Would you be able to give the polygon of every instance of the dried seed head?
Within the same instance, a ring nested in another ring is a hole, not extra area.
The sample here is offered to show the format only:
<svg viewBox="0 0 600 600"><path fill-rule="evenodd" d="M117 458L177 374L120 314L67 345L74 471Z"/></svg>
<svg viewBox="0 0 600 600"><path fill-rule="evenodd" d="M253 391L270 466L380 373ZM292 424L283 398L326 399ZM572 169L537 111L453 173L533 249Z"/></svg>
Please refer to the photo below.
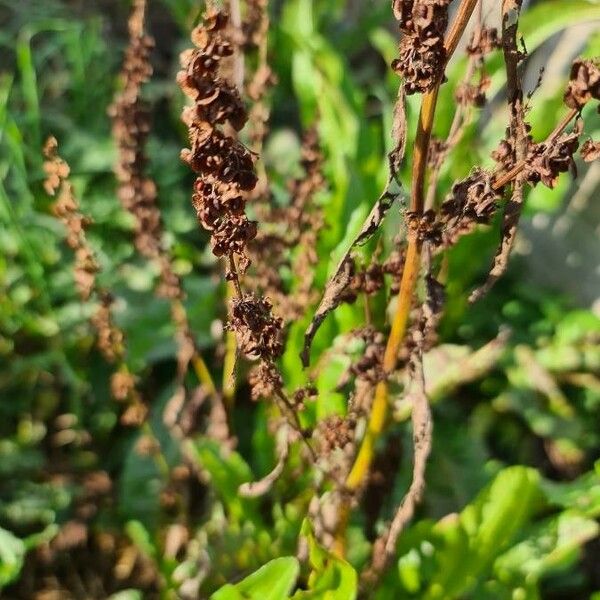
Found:
<svg viewBox="0 0 600 600"><path fill-rule="evenodd" d="M43 166L46 177L44 184L44 189L48 194L53 196L60 185L62 181L66 180L70 173L69 165L58 155L58 144L55 136L50 136L44 145L43 152L46 159Z"/></svg>
<svg viewBox="0 0 600 600"><path fill-rule="evenodd" d="M144 174L148 163L145 150L150 129L150 108L142 96L142 86L150 79L153 70L150 61L150 53L154 45L154 40L144 32L146 0L136 0L129 21L129 44L126 51L120 78L122 87L108 111L113 123L112 131L118 152L118 158L114 169L118 183L118 196L123 207L133 216L135 221L134 238L135 247L144 257L157 261L160 268L160 282L156 292L161 297L175 298L184 296L179 279L173 270L171 261L162 247L162 219L157 203L157 191L155 183Z"/></svg>
<svg viewBox="0 0 600 600"><path fill-rule="evenodd" d="M355 423L352 419L344 418L338 415L331 415L318 423L317 436L320 442L320 454L326 455L339 448L343 448L354 441L354 435Z"/></svg>
<svg viewBox="0 0 600 600"><path fill-rule="evenodd" d="M59 190L57 199L52 208L53 213L64 224L67 233L66 242L75 254L74 279L76 287L82 300L88 300L95 285L96 273L100 269L85 236L85 229L89 223L89 219L80 213L78 203L74 195L73 188L70 182L67 178L70 171L69 166L58 154L58 147L57 140L53 137L49 137L44 147L44 154L47 160L44 164L44 168L47 175L45 186L46 191L53 195Z"/></svg>
<svg viewBox="0 0 600 600"><path fill-rule="evenodd" d="M468 45L466 48L466 54L477 57L481 57L492 52L493 50L501 47L501 42L496 28L481 27L474 32Z"/></svg>
<svg viewBox="0 0 600 600"><path fill-rule="evenodd" d="M268 400L273 398L277 392L283 385L283 381L279 372L272 362L263 361L251 369L248 378L248 382L251 389L251 396L252 400L257 401L262 398Z"/></svg>
<svg viewBox="0 0 600 600"><path fill-rule="evenodd" d="M481 107L485 105L486 99L486 92L491 83L491 78L483 73L482 72L479 82L475 84L466 83L462 83L458 85L455 91L455 99L459 104L468 105L472 105L476 107Z"/></svg>
<svg viewBox="0 0 600 600"><path fill-rule="evenodd" d="M257 182L253 155L245 146L217 127L228 123L236 130L240 130L248 118L237 88L222 77L219 72L221 59L233 53L233 46L224 33L229 19L225 13L211 10L205 14L203 23L192 32L192 40L196 48L181 55L182 69L177 76L177 80L184 93L194 101L193 105L185 108L182 113L182 120L188 126L190 149L182 150L181 157L199 176L196 181L192 201L200 224L211 233L211 249L217 257L239 255L238 269L243 272L249 264L246 252L247 243L256 236L256 224L245 216L245 193L255 188Z"/></svg>
<svg viewBox="0 0 600 600"><path fill-rule="evenodd" d="M92 323L96 330L98 337L97 344L99 349L108 362L114 362L122 357L123 353L123 333L114 323L112 319L111 309L112 299L108 294L104 294L100 304L96 312L91 318Z"/></svg>
<svg viewBox="0 0 600 600"><path fill-rule="evenodd" d="M580 110L586 103L592 99L600 100L600 61L597 59L586 60L578 59L573 62L570 74L570 80L566 91L564 95L564 101L567 106L574 109Z"/></svg>
<svg viewBox="0 0 600 600"><path fill-rule="evenodd" d="M532 145L527 157L527 163L524 171L529 183L536 185L539 181L550 188L554 188L558 180L559 174L574 169L575 165L573 157L579 146L579 137L582 131L582 125L580 120L576 125L574 131L570 133L563 133L551 142Z"/></svg>
<svg viewBox="0 0 600 600"><path fill-rule="evenodd" d="M385 348L385 336L373 327L365 327L354 332L355 336L363 340L365 344L365 349L361 357L351 366L350 370L357 378L368 382L374 385L383 380L385 376L383 369L383 359Z"/></svg>
<svg viewBox="0 0 600 600"><path fill-rule="evenodd" d="M392 67L405 81L405 89L407 94L418 92L424 93L432 89L443 76L446 58L446 54L444 46L444 35L448 20L448 10L449 0L403 0L394 4L394 13L399 17L401 30L403 34L399 44L400 57L392 62Z"/></svg>
<svg viewBox="0 0 600 600"><path fill-rule="evenodd" d="M136 379L134 375L129 372L117 371L111 377L110 383L111 393L112 396L115 400L124 401L128 399L135 388L135 383Z"/></svg>
<svg viewBox="0 0 600 600"><path fill-rule="evenodd" d="M239 350L249 359L254 360L260 358L264 360L272 361L281 355L283 349L282 338L282 332L283 322L281 318L273 316L271 303L266 298L257 298L249 293L240 298L233 299L231 310L231 319L228 327L235 332Z"/></svg>
<svg viewBox="0 0 600 600"><path fill-rule="evenodd" d="M452 191L442 204L438 215L433 211L426 211L422 214L407 212L406 218L409 231L423 241L427 241L434 246L448 246L453 244L463 235L470 232L477 224L485 224L490 222L497 208L497 202L500 198L500 192L492 189L493 176L490 172L475 167L467 178L454 184Z"/></svg>
<svg viewBox="0 0 600 600"><path fill-rule="evenodd" d="M581 146L580 152L581 156L585 162L591 162L600 158L600 142L589 139Z"/></svg>

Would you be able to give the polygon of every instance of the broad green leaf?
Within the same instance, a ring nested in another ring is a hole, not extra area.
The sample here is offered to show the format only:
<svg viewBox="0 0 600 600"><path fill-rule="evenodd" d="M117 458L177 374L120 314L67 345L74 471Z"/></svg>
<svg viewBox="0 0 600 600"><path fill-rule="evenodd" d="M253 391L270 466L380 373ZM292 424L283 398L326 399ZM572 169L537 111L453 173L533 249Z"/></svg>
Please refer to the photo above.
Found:
<svg viewBox="0 0 600 600"><path fill-rule="evenodd" d="M318 544L309 521L305 519L300 533L306 538L309 548L309 562L312 569L308 579L308 590L299 591L293 596L294 600L306 600L311 599L318 600L353 600L357 593L357 573L350 564L334 555Z"/></svg>
<svg viewBox="0 0 600 600"><path fill-rule="evenodd" d="M17 578L23 566L26 551L24 542L6 529L0 528L0 589L7 584Z"/></svg>
<svg viewBox="0 0 600 600"><path fill-rule="evenodd" d="M575 511L568 510L558 515L537 523L525 532L525 539L513 547L497 559L494 565L494 570L500 578L504 580L517 577L523 581L531 582L540 579L543 575L568 568L577 559L581 549L585 543L597 536L600 527L596 521L585 517Z"/></svg>
<svg viewBox="0 0 600 600"><path fill-rule="evenodd" d="M125 530L137 548L146 556L153 559L157 559L158 555L158 551L149 531L140 521L133 520L126 523Z"/></svg>
<svg viewBox="0 0 600 600"><path fill-rule="evenodd" d="M263 600L286 600L293 589L300 570L299 562L294 556L277 558L264 565L239 583L234 585L228 584L213 594L210 600L238 600L242 599Z"/></svg>
<svg viewBox="0 0 600 600"><path fill-rule="evenodd" d="M199 465L209 476L213 487L227 507L233 519L238 520L247 519L260 521L256 508L257 504L254 500L242 498L238 495L238 489L241 484L253 480L254 476L249 466L239 453L223 449L216 441L198 437L196 441L187 443L191 453L196 459Z"/></svg>

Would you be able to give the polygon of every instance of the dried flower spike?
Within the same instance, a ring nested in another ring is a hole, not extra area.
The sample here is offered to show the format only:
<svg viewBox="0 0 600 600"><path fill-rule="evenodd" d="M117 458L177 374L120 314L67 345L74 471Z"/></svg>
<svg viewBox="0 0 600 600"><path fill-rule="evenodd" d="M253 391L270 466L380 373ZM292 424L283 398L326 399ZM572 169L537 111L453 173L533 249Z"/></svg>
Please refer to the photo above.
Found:
<svg viewBox="0 0 600 600"><path fill-rule="evenodd" d="M245 213L245 198L243 193L252 190L257 182L252 155L241 143L217 127L228 123L236 130L240 130L248 118L236 87L224 79L219 73L221 60L233 53L233 46L224 33L229 19L225 13L211 10L205 14L203 23L193 31L191 36L196 48L182 53L181 58L182 70L178 73L177 81L184 93L194 101L193 105L185 108L181 117L188 128L191 148L182 151L181 157L198 175L194 188L193 203L200 224L211 233L211 247L216 256L240 257L239 268L243 273L249 264L246 248L248 242L256 236L256 224L248 219Z"/></svg>
<svg viewBox="0 0 600 600"><path fill-rule="evenodd" d="M400 28L403 34L399 44L399 58L393 61L392 68L405 79L405 92L410 95L419 92L423 93L431 90L443 76L443 70L445 65L446 53L444 46L444 35L448 20L448 8L450 0L394 0L393 5L394 12L400 23Z"/></svg>

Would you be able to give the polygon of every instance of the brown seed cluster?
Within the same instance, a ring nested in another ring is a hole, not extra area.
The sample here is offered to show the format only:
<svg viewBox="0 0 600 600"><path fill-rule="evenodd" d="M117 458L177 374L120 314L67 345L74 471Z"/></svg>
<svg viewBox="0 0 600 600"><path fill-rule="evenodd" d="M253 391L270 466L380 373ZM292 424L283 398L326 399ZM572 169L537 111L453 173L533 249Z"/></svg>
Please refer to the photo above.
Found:
<svg viewBox="0 0 600 600"><path fill-rule="evenodd" d="M581 156L585 162L591 162L600 159L600 142L589 139L584 142L580 150Z"/></svg>
<svg viewBox="0 0 600 600"><path fill-rule="evenodd" d="M228 327L235 332L237 342L240 350L245 357L251 360L261 359L269 361L273 361L281 355L283 349L282 336L283 322L281 318L272 315L272 304L265 298L258 298L251 294L247 294L240 298L235 298L232 303L232 310L231 319Z"/></svg>
<svg viewBox="0 0 600 600"><path fill-rule="evenodd" d="M576 59L573 63L570 74L570 80L564 96L564 102L568 107L579 110L591 99L600 100L600 63L599 59L591 60ZM598 109L600 113L600 104Z"/></svg>
<svg viewBox="0 0 600 600"><path fill-rule="evenodd" d="M283 388L283 380L277 368L272 362L263 361L249 371L248 382L250 386L252 400L257 401L262 398L267 399L273 398L276 393Z"/></svg>
<svg viewBox="0 0 600 600"><path fill-rule="evenodd" d="M123 343L124 339L123 333L113 322L111 311L111 307L113 300L110 294L104 293L101 299L100 305L97 310L91 318L92 323L97 332L98 337L97 344L99 349L108 362L112 363L122 358L124 351ZM123 389L123 382L114 382L113 391L117 391L117 389Z"/></svg>
<svg viewBox="0 0 600 600"><path fill-rule="evenodd" d="M256 236L256 223L247 219L244 193L253 189L257 183L252 154L223 127L227 122L237 132L245 125L247 116L238 91L235 86L226 81L219 73L222 60L233 54L233 46L224 34L229 19L225 13L210 10L205 14L203 23L192 32L192 40L196 48L182 52L181 59L182 70L178 73L177 81L184 93L193 100L193 105L186 107L181 118L188 128L191 148L182 151L182 159L198 174L192 200L200 224L211 233L212 252L217 256L239 256L239 269L244 272L249 264L246 249L247 243Z"/></svg>
<svg viewBox="0 0 600 600"><path fill-rule="evenodd" d="M117 144L118 156L115 172L118 183L118 196L122 205L135 218L135 247L143 256L157 261L161 275L161 281L157 291L163 297L175 298L183 296L179 280L173 271L171 262L162 248L162 221L157 202L157 192L155 182L145 175L148 162L145 150L150 128L150 112L148 104L142 97L141 88L151 77L150 53L154 45L154 39L144 32L146 0L135 0L129 23L129 44L127 48L120 77L122 89L109 109L113 124L113 136Z"/></svg>
<svg viewBox="0 0 600 600"><path fill-rule="evenodd" d="M442 204L438 213L432 210L428 210L421 214L409 211L406 216L407 224L410 234L429 243L434 247L447 247L454 244L462 236L472 231L477 224L489 224L497 208L497 203L501 197L500 193L493 188L493 174L476 166L468 177L454 184L451 192Z"/></svg>
<svg viewBox="0 0 600 600"><path fill-rule="evenodd" d="M68 178L70 171L68 164L58 155L58 144L56 138L50 137L45 144L43 152L45 157L44 170L47 176L44 186L49 195L55 195L58 189L58 197L53 206L53 213L65 226L67 233L66 242L75 254L74 278L77 289L82 300L88 300L95 285L96 274L99 268L85 235L85 228L90 222L79 210L79 205L74 195L72 185Z"/></svg>
<svg viewBox="0 0 600 600"><path fill-rule="evenodd" d="M344 418L338 415L331 415L319 422L317 433L320 443L320 454L325 456L337 449L342 449L353 442L354 438L354 432L356 424L354 420L350 418Z"/></svg>
<svg viewBox="0 0 600 600"><path fill-rule="evenodd" d="M550 188L554 188L561 173L576 169L573 157L579 146L579 140L582 130L582 125L580 120L571 133L563 133L555 139L545 143L533 144L527 156L525 172L527 180L532 186L540 182Z"/></svg>
<svg viewBox="0 0 600 600"><path fill-rule="evenodd" d="M363 340L365 344L365 350L359 359L350 368L350 372L354 374L357 378L368 382L373 385L384 379L385 375L383 369L383 359L385 348L385 335L372 327L365 327L355 332L355 336Z"/></svg>
<svg viewBox="0 0 600 600"><path fill-rule="evenodd" d="M392 64L394 71L404 78L406 94L412 94L419 92L423 93L432 89L443 76L446 57L444 45L444 36L448 20L448 8L450 0L394 0L393 5L394 14L399 21L402 34L399 45L399 58L394 60Z"/></svg>

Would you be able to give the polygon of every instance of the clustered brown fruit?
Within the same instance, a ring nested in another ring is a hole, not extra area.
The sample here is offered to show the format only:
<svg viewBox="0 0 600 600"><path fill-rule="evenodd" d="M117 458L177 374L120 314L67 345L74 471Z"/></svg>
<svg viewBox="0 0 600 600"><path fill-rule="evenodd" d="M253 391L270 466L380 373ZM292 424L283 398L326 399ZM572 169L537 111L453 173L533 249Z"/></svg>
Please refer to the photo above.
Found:
<svg viewBox="0 0 600 600"><path fill-rule="evenodd" d="M373 385L384 379L385 375L383 369L383 359L385 348L385 335L372 327L365 327L355 332L355 336L363 340L365 344L365 349L361 356L356 362L351 365L350 370L357 378L367 381Z"/></svg>
<svg viewBox="0 0 600 600"><path fill-rule="evenodd" d="M423 93L432 89L442 77L446 59L446 53L444 45L444 36L448 20L448 8L450 0L394 0L393 4L394 14L399 21L402 34L399 45L399 58L394 60L392 64L393 70L404 78L406 94L412 94L419 92Z"/></svg>
<svg viewBox="0 0 600 600"><path fill-rule="evenodd" d="M370 296L376 294L383 288L385 281L385 275L389 275L392 279L390 288L392 293L398 292L403 270L405 252L401 242L398 242L386 260L379 262L373 256L371 263L364 267L357 268L355 257L347 257L347 272L349 279L347 286L340 294L340 302L353 304L361 293Z"/></svg>
<svg viewBox="0 0 600 600"><path fill-rule="evenodd" d="M109 293L97 287L96 274L99 268L91 248L85 236L85 227L89 220L79 212L79 205L73 194L72 185L68 179L69 167L58 155L58 145L55 137L50 137L44 147L45 162L44 169L47 175L47 179L44 185L46 190L53 195L58 191L58 198L53 207L53 212L67 227L67 243L75 252L75 264L74 279L79 293L83 300L88 300L93 292L99 301L99 306L89 320L97 333L97 346L106 360L111 363L122 361L124 354L124 333L115 323L112 317L111 307L113 300ZM110 383L111 394L117 400L128 400L132 403L125 413L134 405L138 415L145 414L146 409L135 390L135 377L126 371L118 371L112 375ZM128 420L124 413L122 420ZM139 419L134 419L137 425Z"/></svg>
<svg viewBox="0 0 600 600"><path fill-rule="evenodd" d="M126 371L116 371L111 377L110 384L112 397L117 400L122 401L128 399L135 388L136 379L134 375Z"/></svg>
<svg viewBox="0 0 600 600"><path fill-rule="evenodd" d="M600 142L589 139L584 142L580 150L581 156L585 162L591 162L600 158Z"/></svg>
<svg viewBox="0 0 600 600"><path fill-rule="evenodd" d="M113 136L117 144L118 156L115 172L118 183L118 196L123 207L134 216L135 224L135 246L142 255L157 262L161 279L157 293L164 297L175 298L183 296L179 279L173 271L171 262L162 247L162 221L157 202L157 192L155 182L145 175L148 162L145 149L150 129L150 112L148 104L142 97L141 88L151 77L150 53L154 45L154 39L144 32L146 0L135 0L129 23L129 44L126 51L120 78L122 88L109 110L113 123Z"/></svg>
<svg viewBox="0 0 600 600"><path fill-rule="evenodd" d="M354 440L354 431L356 424L352 419L344 418L338 415L331 415L319 422L318 429L318 436L320 440L320 451L324 456L339 448L343 448Z"/></svg>
<svg viewBox="0 0 600 600"><path fill-rule="evenodd" d="M433 247L447 247L454 244L461 236L470 232L478 224L489 224L495 212L502 194L493 188L493 174L476 166L468 177L454 184L451 192L442 204L438 213L432 210L428 210L421 214L410 211L406 214L407 225L410 233L417 238L428 242Z"/></svg>
<svg viewBox="0 0 600 600"><path fill-rule="evenodd" d="M573 62L570 74L570 80L564 96L564 102L568 107L579 110L582 109L585 104L592 99L600 100L600 61L597 59L586 60L582 59L578 59ZM600 104L598 109L600 112Z"/></svg>
<svg viewBox="0 0 600 600"><path fill-rule="evenodd" d="M123 333L113 322L111 311L111 307L113 300L109 293L103 293L101 299L100 304L97 310L91 318L92 323L96 329L98 337L97 344L99 349L108 362L112 363L123 357L124 350L123 343L124 338ZM116 381L113 391L122 388L122 382Z"/></svg>
<svg viewBox="0 0 600 600"><path fill-rule="evenodd" d="M250 386L252 400L257 401L262 398L267 399L273 398L276 393L283 387L283 381L281 375L275 365L271 362L266 361L262 361L250 370L248 377L248 382Z"/></svg>
<svg viewBox="0 0 600 600"><path fill-rule="evenodd" d="M239 349L245 357L251 360L262 359L272 361L280 356L283 350L282 335L283 322L281 318L273 316L271 303L265 298L258 298L250 294L246 294L242 297L233 299L232 304L231 319L228 325L235 333Z"/></svg>
<svg viewBox="0 0 600 600"><path fill-rule="evenodd" d="M256 223L248 219L245 213L245 193L253 189L257 183L252 154L239 141L218 127L227 123L238 132L245 124L247 116L237 88L219 74L221 61L233 54L233 46L224 33L229 17L223 12L209 10L204 16L203 23L192 32L191 39L197 48L184 51L180 57L182 68L177 77L178 84L186 95L193 100L193 105L186 107L181 118L188 128L191 148L182 151L181 157L197 174L192 201L200 224L210 232L212 251L217 257L238 255L241 273L250 265L245 247L256 235Z"/></svg>
<svg viewBox="0 0 600 600"><path fill-rule="evenodd" d="M45 159L44 170L47 176L44 186L49 195L55 195L58 189L58 197L52 208L54 214L65 225L67 232L66 242L75 254L74 280L82 300L88 300L95 285L96 274L99 268L85 235L85 229L90 220L79 212L79 205L74 195L72 185L68 178L70 171L68 164L58 155L58 144L56 138L50 137L43 148Z"/></svg>
<svg viewBox="0 0 600 600"><path fill-rule="evenodd" d="M582 130L582 125L579 120L573 131L569 133L565 132L551 141L532 145L526 159L525 173L527 180L532 186L540 182L550 188L554 188L558 180L560 173L566 172L575 168L573 156L579 146L579 140Z"/></svg>
<svg viewBox="0 0 600 600"><path fill-rule="evenodd" d="M480 74L479 81L475 83L468 83L464 82L458 85L454 95L457 102L464 105L472 105L479 108L483 107L486 102L486 92L491 83L491 78L482 71Z"/></svg>

